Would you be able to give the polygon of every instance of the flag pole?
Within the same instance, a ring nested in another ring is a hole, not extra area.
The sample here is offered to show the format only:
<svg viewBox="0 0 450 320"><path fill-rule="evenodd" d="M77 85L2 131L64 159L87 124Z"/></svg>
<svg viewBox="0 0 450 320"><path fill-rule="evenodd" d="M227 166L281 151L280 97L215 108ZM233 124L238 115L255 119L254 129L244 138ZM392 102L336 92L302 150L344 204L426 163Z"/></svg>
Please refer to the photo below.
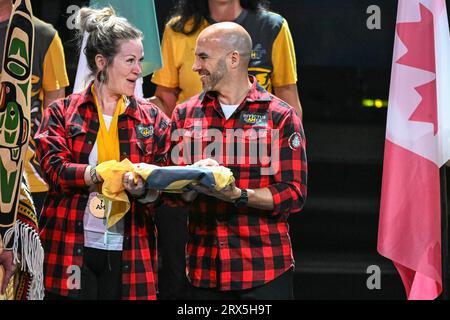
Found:
<svg viewBox="0 0 450 320"><path fill-rule="evenodd" d="M442 273L442 291L441 300L449 300L449 288L448 284L449 266L449 256L448 252L449 248L448 221L448 210L447 191L446 166L445 164L440 170L441 210L441 241Z"/></svg>

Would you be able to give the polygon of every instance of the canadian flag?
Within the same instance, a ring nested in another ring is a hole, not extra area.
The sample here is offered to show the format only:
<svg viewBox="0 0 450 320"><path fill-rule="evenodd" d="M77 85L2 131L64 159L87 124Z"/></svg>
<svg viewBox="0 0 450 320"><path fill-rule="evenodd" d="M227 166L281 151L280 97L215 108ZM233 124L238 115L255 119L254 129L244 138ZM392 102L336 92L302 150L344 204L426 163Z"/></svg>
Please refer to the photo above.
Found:
<svg viewBox="0 0 450 320"><path fill-rule="evenodd" d="M450 39L445 0L399 0L398 9L387 121L380 214L378 240L378 252L393 261L403 281L408 299L434 299L439 296L442 290L441 255L441 226L440 183L439 168L450 159Z"/></svg>

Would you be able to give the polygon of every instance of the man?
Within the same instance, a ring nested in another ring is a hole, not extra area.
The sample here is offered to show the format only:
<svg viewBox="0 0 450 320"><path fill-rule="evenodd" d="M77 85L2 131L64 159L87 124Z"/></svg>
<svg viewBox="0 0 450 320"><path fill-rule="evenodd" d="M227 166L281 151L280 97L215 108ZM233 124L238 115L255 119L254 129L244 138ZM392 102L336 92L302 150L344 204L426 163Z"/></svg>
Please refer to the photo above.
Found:
<svg viewBox="0 0 450 320"><path fill-rule="evenodd" d="M235 185L219 192L194 186L197 195L189 208L189 239L187 247L187 273L191 286L191 299L293 299L293 271L294 263L287 219L291 213L299 212L305 203L307 171L304 134L300 119L293 108L261 87L253 76L249 77L247 71L251 53L252 43L250 35L239 25L230 21L209 26L200 33L196 44L193 70L199 74L204 92L175 107L172 120L172 133L173 147L171 156L173 164L186 165L195 161L195 166L207 166L223 164L233 172ZM191 193L184 198L195 198ZM214 159L206 159L209 153Z"/></svg>
<svg viewBox="0 0 450 320"><path fill-rule="evenodd" d="M260 85L293 107L301 118L302 112L297 86L297 71L295 49L287 21L282 16L267 10L268 1L264 0L177 0L175 4L172 17L167 24L163 35L162 46L163 67L154 73L152 80L157 86L153 101L170 117L176 103L180 103L201 92L202 86L199 76L192 69L194 58L193 54L196 40L200 32L208 26L218 22L234 21L244 27L252 38L253 43L251 59L249 65L248 72L256 77ZM184 254L187 237L187 213L185 208L169 208L165 206L157 210L156 221L159 232L159 241L162 266L159 273L159 297L163 299L184 298L185 287L184 282L185 277Z"/></svg>
<svg viewBox="0 0 450 320"><path fill-rule="evenodd" d="M52 101L65 96L65 87L69 85L65 64L65 58L62 43L56 30L50 25L34 17L33 22L35 26L35 33L32 86L31 117L31 130L28 153L26 157L25 168L26 175L37 213L39 216L48 186L44 181L37 161L35 155L35 143L33 138L38 128L41 121L43 109L49 105ZM3 55L6 31L12 10L12 0L0 0L0 61L3 61Z"/></svg>

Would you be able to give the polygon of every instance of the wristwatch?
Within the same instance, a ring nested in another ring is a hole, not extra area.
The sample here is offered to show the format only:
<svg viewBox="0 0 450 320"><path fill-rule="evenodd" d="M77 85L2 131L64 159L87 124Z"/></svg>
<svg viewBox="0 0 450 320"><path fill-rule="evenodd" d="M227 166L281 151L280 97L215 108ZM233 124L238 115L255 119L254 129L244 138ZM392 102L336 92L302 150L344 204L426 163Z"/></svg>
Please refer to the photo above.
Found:
<svg viewBox="0 0 450 320"><path fill-rule="evenodd" d="M234 205L238 208L241 208L246 206L248 202L248 194L246 189L241 189L241 194L239 198L238 198L234 201Z"/></svg>
<svg viewBox="0 0 450 320"><path fill-rule="evenodd" d="M96 172L96 168L94 165L92 168L91 166L90 172L90 176L93 184L100 184L101 182L98 178Z"/></svg>

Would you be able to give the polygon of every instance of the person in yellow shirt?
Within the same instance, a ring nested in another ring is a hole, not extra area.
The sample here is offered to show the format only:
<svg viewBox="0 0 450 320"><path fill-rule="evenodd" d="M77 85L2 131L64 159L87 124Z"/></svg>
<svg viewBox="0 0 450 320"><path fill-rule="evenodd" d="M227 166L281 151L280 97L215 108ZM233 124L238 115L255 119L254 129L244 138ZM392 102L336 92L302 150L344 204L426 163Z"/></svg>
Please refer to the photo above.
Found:
<svg viewBox="0 0 450 320"><path fill-rule="evenodd" d="M163 67L154 73L152 81L156 86L155 95L150 100L159 106L170 117L176 105L201 92L202 86L199 75L192 69L195 57L194 53L197 37L205 28L217 22L233 21L245 28L252 38L253 46L248 70L266 90L273 93L293 107L301 119L302 109L297 88L297 71L294 45L287 21L280 15L267 10L268 1L260 0L177 0L174 13L165 27L162 42L162 51ZM170 208L164 206L157 211L156 220L158 229L161 259L161 266L159 282L160 299L182 299L186 297L185 255L184 251L187 240L187 213L185 208Z"/></svg>
<svg viewBox="0 0 450 320"><path fill-rule="evenodd" d="M297 79L296 59L293 41L287 21L281 16L266 9L267 1L251 0L179 0L175 7L174 14L165 27L162 44L163 67L154 73L151 81L157 85L155 96L151 99L170 116L176 104L184 101L202 90L201 84L198 74L192 70L195 42L200 32L208 26L217 22L232 21L237 23L244 27L251 36L253 43L253 49L249 69L249 73L255 76L260 84L267 90L273 93L293 107L301 118L302 110L296 85Z"/></svg>
<svg viewBox="0 0 450 320"><path fill-rule="evenodd" d="M37 130L41 121L43 109L56 99L65 97L65 89L69 84L66 68L63 46L60 38L53 26L33 16L33 21L35 28L34 55L32 67L33 73L32 79L31 124L31 132L28 151L26 156L25 169L29 187L31 191L37 214L39 216L48 187L44 181L37 161L35 155L35 143L33 137ZM7 27L12 10L12 0L0 0L0 61L2 61Z"/></svg>

